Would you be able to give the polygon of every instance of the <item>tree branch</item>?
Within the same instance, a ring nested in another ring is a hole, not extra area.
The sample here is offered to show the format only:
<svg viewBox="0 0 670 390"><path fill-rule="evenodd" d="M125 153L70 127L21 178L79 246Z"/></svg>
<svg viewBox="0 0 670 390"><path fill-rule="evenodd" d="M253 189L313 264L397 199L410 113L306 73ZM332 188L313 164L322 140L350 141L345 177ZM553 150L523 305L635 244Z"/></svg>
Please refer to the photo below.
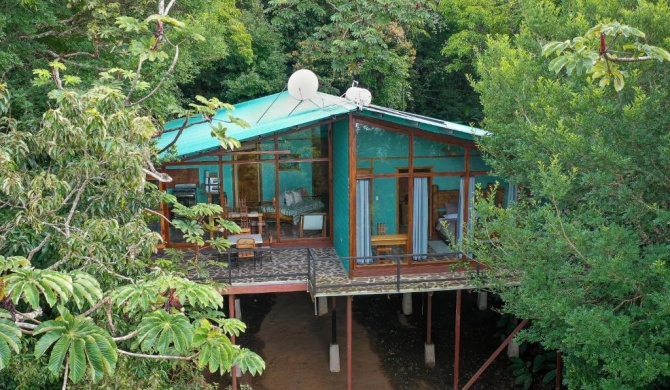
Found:
<svg viewBox="0 0 670 390"><path fill-rule="evenodd" d="M38 246L31 250L28 255L27 258L28 261L31 261L32 257L44 247L50 239L51 235L52 234L47 234L47 235Z"/></svg>
<svg viewBox="0 0 670 390"><path fill-rule="evenodd" d="M139 104L143 102L155 94L162 85L166 80L173 72L178 60L179 54L179 45L175 45L175 53L173 61L168 69L156 86L155 88L142 98L132 103L125 104L127 106L133 106Z"/></svg>
<svg viewBox="0 0 670 390"><path fill-rule="evenodd" d="M105 303L110 301L110 297L105 297L89 309L81 315L85 317L88 316L104 305Z"/></svg>
<svg viewBox="0 0 670 390"><path fill-rule="evenodd" d="M173 225L171 221L165 216L161 213L147 208L143 208L143 210L149 213L156 215L160 217L166 221L171 225Z"/></svg>
<svg viewBox="0 0 670 390"><path fill-rule="evenodd" d="M64 374L64 378L63 383L62 390L66 390L69 371L69 360L66 360L66 362Z"/></svg>
<svg viewBox="0 0 670 390"><path fill-rule="evenodd" d="M77 191L75 198L73 202L69 213L66 219L65 224L65 236L69 238L70 236L70 223L74 215L74 213L77 207L80 200L82 194L85 189L86 185L86 180L85 182L81 184L80 188Z"/></svg>
<svg viewBox="0 0 670 390"><path fill-rule="evenodd" d="M144 358L157 359L177 360L186 361L191 361L198 356L200 352L188 357L181 356L163 355L155 355L143 354L130 352L123 350L119 349L116 351L120 354L128 356Z"/></svg>
<svg viewBox="0 0 670 390"><path fill-rule="evenodd" d="M603 53L603 58L604 58L608 61L625 63L629 63L643 61L647 61L655 59L651 56L631 57L612 57L607 53Z"/></svg>
<svg viewBox="0 0 670 390"><path fill-rule="evenodd" d="M134 91L139 80L140 74L143 64L144 60L140 58L136 71L136 73L132 84L124 100L124 105L128 105L130 101L130 99Z"/></svg>
<svg viewBox="0 0 670 390"><path fill-rule="evenodd" d="M124 336L114 337L112 338L114 341L118 343L119 342L128 340L133 338L139 334L139 330L136 330Z"/></svg>

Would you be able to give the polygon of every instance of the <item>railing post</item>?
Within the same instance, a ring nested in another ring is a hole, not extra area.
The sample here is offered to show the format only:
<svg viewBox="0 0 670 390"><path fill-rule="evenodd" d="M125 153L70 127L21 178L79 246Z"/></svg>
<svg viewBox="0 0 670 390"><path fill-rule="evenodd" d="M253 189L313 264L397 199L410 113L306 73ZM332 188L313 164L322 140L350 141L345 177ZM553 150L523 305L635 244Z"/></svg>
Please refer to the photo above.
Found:
<svg viewBox="0 0 670 390"><path fill-rule="evenodd" d="M229 285L232 286L232 269L231 256L230 247L227 252L228 261Z"/></svg>
<svg viewBox="0 0 670 390"><path fill-rule="evenodd" d="M400 289L400 284L401 262L399 255L396 255L395 261L396 260L397 275L396 284L397 290L399 293Z"/></svg>
<svg viewBox="0 0 670 390"><path fill-rule="evenodd" d="M311 283L313 287L313 282L314 282L311 278L312 275L311 274L312 253L311 249L308 249L308 268L307 272L308 282L308 290Z"/></svg>

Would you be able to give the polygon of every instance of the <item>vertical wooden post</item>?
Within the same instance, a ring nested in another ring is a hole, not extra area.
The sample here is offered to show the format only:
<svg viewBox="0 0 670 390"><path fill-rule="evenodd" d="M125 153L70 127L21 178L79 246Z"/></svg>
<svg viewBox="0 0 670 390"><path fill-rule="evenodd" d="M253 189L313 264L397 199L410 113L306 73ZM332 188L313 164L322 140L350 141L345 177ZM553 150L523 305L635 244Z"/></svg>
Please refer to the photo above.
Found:
<svg viewBox="0 0 670 390"><path fill-rule="evenodd" d="M432 297L433 293L428 291L427 296L427 331L426 344L430 345L431 343L432 329Z"/></svg>
<svg viewBox="0 0 670 390"><path fill-rule="evenodd" d="M352 340L352 296L348 295L347 298L347 389L352 390L352 351L353 347Z"/></svg>
<svg viewBox="0 0 670 390"><path fill-rule="evenodd" d="M562 377L562 355L560 351L557 352L556 367L556 375L555 390L559 390L561 389Z"/></svg>
<svg viewBox="0 0 670 390"><path fill-rule="evenodd" d="M229 318L235 318L235 295L230 293L229 298ZM232 381L231 386L232 390L238 390L237 377L237 367L233 366L231 369L231 375ZM231 334L230 339L232 344L234 345L236 341L234 334Z"/></svg>
<svg viewBox="0 0 670 390"><path fill-rule="evenodd" d="M456 295L455 323L455 334L454 357L454 382L453 389L458 390L459 386L459 371L460 343L460 334L461 318L462 290L457 290Z"/></svg>

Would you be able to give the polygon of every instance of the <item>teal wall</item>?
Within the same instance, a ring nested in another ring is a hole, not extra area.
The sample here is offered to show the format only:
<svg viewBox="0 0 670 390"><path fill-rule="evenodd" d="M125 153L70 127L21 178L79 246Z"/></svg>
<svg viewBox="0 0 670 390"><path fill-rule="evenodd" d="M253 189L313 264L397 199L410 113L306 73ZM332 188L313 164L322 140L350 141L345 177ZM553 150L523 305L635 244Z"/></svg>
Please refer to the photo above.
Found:
<svg viewBox="0 0 670 390"><path fill-rule="evenodd" d="M351 210L349 210L350 192L348 174L349 170L348 149L349 145L348 126L348 120L344 120L333 123L333 227L334 225L333 238L334 248L339 256L344 257L349 257L349 237L351 230L349 223L349 218ZM348 269L348 263L343 266Z"/></svg>

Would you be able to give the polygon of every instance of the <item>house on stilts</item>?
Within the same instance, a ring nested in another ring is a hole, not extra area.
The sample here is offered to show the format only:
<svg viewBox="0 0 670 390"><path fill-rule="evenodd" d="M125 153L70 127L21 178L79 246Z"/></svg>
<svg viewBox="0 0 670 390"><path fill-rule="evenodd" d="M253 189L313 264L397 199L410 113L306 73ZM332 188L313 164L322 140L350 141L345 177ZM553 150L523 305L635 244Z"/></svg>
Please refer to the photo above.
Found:
<svg viewBox="0 0 670 390"><path fill-rule="evenodd" d="M236 295L303 291L312 295L321 313L327 313L329 297L346 296L348 324L351 319L352 296L364 294L403 294L403 304L411 300L411 293L456 290L459 304L461 290L472 288L472 276L485 271L471 255L458 251L459 244L472 229L471 216L475 188L492 191L497 206L504 207L516 196L513 187L490 174L475 141L487 132L473 127L372 105L368 91L353 87L344 98L314 91L305 96L302 90L294 91L290 90L235 105L232 111L220 110L212 120L228 122L229 114L248 123L248 127L223 122L227 136L241 141L241 148L225 150L211 133L210 123L204 122L184 128L184 119L167 123L157 142L159 149L172 144L179 160L163 164L159 169L174 180L158 186L176 196L181 204L216 203L224 209L224 218L235 221L248 230L228 237L233 247L220 257L227 266L211 270L211 276L230 285L227 291L232 314ZM177 230L163 220L153 226L162 235L166 247L184 247L189 245ZM241 256L249 250L235 247L239 238L253 238L251 257ZM351 383L351 329L348 329L347 352L349 387ZM163 203L159 212L172 218L171 205ZM425 356L430 360L430 318ZM455 364L455 382L458 387L458 368ZM455 354L458 360L458 331Z"/></svg>

